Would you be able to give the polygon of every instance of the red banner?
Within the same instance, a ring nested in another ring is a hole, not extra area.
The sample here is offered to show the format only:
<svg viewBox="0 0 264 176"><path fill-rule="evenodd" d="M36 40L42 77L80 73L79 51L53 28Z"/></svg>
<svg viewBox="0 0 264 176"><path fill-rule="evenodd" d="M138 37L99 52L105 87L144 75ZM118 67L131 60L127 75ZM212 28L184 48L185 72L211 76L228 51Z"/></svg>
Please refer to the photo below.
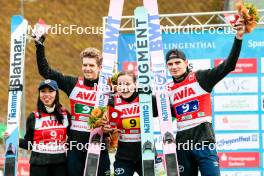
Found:
<svg viewBox="0 0 264 176"><path fill-rule="evenodd" d="M123 62L122 68L123 66L122 70L127 71L133 71L136 75L137 73L137 62Z"/></svg>
<svg viewBox="0 0 264 176"><path fill-rule="evenodd" d="M260 166L260 156L259 152L219 152L218 154L221 168L259 168Z"/></svg>
<svg viewBox="0 0 264 176"><path fill-rule="evenodd" d="M257 73L257 59L255 58L250 58L242 59L244 58L239 58L238 62L237 62L235 70L230 73L236 74L245 73L247 74L250 73ZM223 62L225 60L221 59L215 59L214 61L214 65L216 66Z"/></svg>

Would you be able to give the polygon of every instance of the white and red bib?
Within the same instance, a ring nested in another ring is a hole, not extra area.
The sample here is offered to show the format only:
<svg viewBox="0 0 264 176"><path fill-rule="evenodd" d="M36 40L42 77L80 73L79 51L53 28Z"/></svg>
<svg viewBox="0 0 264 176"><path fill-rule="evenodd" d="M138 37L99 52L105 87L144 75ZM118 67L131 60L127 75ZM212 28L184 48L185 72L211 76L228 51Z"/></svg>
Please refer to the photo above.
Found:
<svg viewBox="0 0 264 176"><path fill-rule="evenodd" d="M91 112L95 105L96 96L96 92L95 87L89 87L84 85L84 81L83 77L80 77L77 82L69 97L70 98L70 102L72 119L71 129L74 130L78 131L89 132L90 131L90 127L88 125L88 119Z"/></svg>
<svg viewBox="0 0 264 176"><path fill-rule="evenodd" d="M210 94L203 89L198 83L196 78L195 73L191 72L185 79L185 80L179 83L174 83L169 86L170 94L170 99L171 103L173 106L174 113L176 114L178 131L186 130L187 129L192 128L202 123L207 122L212 122L212 111Z"/></svg>
<svg viewBox="0 0 264 176"><path fill-rule="evenodd" d="M117 122L117 128L120 129L121 133L119 133L119 141L126 142L139 142L141 141L140 132L140 117L139 104L139 100L138 96L134 101L129 103L124 101L120 97L116 96L115 95L114 102L115 109L119 111L120 112L120 116Z"/></svg>
<svg viewBox="0 0 264 176"><path fill-rule="evenodd" d="M47 153L51 154L64 153L66 152L66 142L67 128L69 124L66 112L63 113L63 117L62 124L61 124L55 119L54 115L46 114L42 113L40 117L38 112L34 112L35 118L35 127L33 140L32 151L34 151L40 153Z"/></svg>

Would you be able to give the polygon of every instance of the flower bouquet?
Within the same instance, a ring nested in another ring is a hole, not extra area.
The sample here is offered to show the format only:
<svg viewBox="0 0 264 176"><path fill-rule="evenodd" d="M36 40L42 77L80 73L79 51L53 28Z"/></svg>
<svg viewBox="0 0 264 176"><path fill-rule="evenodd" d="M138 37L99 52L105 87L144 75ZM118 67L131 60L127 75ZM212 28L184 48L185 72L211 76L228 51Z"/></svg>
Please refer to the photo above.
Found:
<svg viewBox="0 0 264 176"><path fill-rule="evenodd" d="M88 125L89 125L91 129L98 127L96 124L100 119L104 118L109 121L108 116L109 115L105 113L109 113L108 108L109 107L97 107L93 109L91 113L88 121ZM118 136L118 131L113 129L113 132L109 134L108 144L109 150L116 150L117 146Z"/></svg>
<svg viewBox="0 0 264 176"><path fill-rule="evenodd" d="M112 89L115 93L117 90L117 80L119 73L120 72L115 72L117 73L114 73L112 77L108 79L108 84Z"/></svg>
<svg viewBox="0 0 264 176"><path fill-rule="evenodd" d="M95 124L99 119L103 118L107 110L107 107L97 107L93 109L91 113L88 121L88 124L92 130L93 129L96 127Z"/></svg>
<svg viewBox="0 0 264 176"><path fill-rule="evenodd" d="M238 11L239 15L237 15L235 16L235 20L233 22L234 25L237 20L238 20L239 16L244 19L245 25L245 33L249 33L253 31L253 30L256 26L258 21L259 21L259 15L256 7L251 3L244 3L240 1L235 5L235 6Z"/></svg>

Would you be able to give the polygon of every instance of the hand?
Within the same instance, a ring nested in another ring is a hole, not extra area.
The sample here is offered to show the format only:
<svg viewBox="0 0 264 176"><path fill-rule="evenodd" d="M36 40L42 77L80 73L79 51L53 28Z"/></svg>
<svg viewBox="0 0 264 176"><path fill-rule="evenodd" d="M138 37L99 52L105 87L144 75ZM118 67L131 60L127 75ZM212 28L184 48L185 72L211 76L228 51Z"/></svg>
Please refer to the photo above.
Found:
<svg viewBox="0 0 264 176"><path fill-rule="evenodd" d="M103 115L103 117L96 121L94 125L95 128L98 127L107 125L109 122L108 117L108 113L105 112Z"/></svg>
<svg viewBox="0 0 264 176"><path fill-rule="evenodd" d="M9 137L10 135L6 130L3 134L3 138L5 139Z"/></svg>
<svg viewBox="0 0 264 176"><path fill-rule="evenodd" d="M240 18L239 18L235 24L233 28L233 29L237 31L236 36L237 39L242 39L245 32L245 26L244 19Z"/></svg>
<svg viewBox="0 0 264 176"><path fill-rule="evenodd" d="M35 44L36 46L41 45L43 45L46 37L43 35L38 39L37 40L36 36L33 35L32 37L35 39Z"/></svg>
<svg viewBox="0 0 264 176"><path fill-rule="evenodd" d="M101 128L104 134L105 133L109 133L114 131L114 129L112 129L110 125L105 125L101 127Z"/></svg>

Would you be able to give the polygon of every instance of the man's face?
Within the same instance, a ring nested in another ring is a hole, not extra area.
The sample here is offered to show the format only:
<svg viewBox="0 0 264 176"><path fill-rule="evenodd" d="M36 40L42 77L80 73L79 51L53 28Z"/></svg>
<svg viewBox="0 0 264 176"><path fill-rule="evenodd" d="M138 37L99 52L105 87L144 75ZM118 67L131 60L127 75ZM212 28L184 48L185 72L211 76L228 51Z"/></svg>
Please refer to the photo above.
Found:
<svg viewBox="0 0 264 176"><path fill-rule="evenodd" d="M83 57L82 70L83 74L86 79L90 80L94 80L98 78L100 70L101 70L101 66L98 66L96 62L96 59L94 58L85 57L84 59Z"/></svg>
<svg viewBox="0 0 264 176"><path fill-rule="evenodd" d="M175 78L179 78L181 76L186 72L188 65L188 61L184 61L183 59L177 58L173 58L175 59L170 59L167 63L168 70L169 70L171 75Z"/></svg>

